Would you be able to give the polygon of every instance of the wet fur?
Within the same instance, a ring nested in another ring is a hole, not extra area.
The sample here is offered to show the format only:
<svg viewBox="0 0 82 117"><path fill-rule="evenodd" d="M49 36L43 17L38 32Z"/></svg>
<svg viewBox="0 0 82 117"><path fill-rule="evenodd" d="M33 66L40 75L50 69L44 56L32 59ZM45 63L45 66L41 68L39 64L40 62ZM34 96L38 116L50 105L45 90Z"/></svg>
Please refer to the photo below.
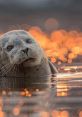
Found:
<svg viewBox="0 0 82 117"><path fill-rule="evenodd" d="M3 89L12 88L10 89L20 90L25 88L29 88L35 89L39 88L40 89L48 88L49 87L50 79L52 76L53 73L54 75L57 71L55 67L49 62L42 49L39 45L30 34L25 31L19 30L14 30L16 31L11 31L7 33L6 33L0 37L0 55L1 57L0 62L1 60L0 69L0 76L1 74L0 83L0 88ZM12 44L17 39L19 45L19 40L22 44L19 46L14 45L16 48L11 51L12 52L7 52L6 48L9 43ZM24 53L22 54L21 50L26 48L27 46L29 49L28 53L29 53L27 57ZM27 45L24 41L23 42L24 38L28 38L33 40L34 41L30 44L27 43ZM23 61L29 58L32 57L30 58L34 57L35 58L34 61L30 60L24 64L23 65ZM21 61L20 59L21 57ZM16 49L18 50L15 50Z"/></svg>

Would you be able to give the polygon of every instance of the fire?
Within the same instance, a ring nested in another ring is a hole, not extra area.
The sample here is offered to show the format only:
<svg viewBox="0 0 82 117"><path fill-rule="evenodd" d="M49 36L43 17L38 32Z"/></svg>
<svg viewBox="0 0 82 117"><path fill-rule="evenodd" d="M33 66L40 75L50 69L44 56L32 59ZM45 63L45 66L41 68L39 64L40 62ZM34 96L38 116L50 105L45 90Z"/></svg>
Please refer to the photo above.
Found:
<svg viewBox="0 0 82 117"><path fill-rule="evenodd" d="M49 34L48 34L44 32L38 27L31 27L29 30L29 31L35 38L40 44L41 46L45 51L48 57L50 57L53 63L53 60L55 63L57 59L59 59L64 62L70 62L68 63L73 62L71 61L79 55L82 55L82 32L74 31L58 30L53 31Z"/></svg>

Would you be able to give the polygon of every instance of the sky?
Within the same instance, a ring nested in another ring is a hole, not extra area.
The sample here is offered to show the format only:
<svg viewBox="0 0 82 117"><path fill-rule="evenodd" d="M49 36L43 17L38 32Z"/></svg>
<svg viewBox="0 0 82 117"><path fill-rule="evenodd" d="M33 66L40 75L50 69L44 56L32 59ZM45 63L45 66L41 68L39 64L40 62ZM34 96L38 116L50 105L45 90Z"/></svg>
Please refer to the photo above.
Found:
<svg viewBox="0 0 82 117"><path fill-rule="evenodd" d="M73 30L81 30L82 32L82 0L0 0L0 32L5 32L11 29L16 28L23 28L31 26L38 26L42 28L44 30L49 31L53 29L54 28L47 29L49 28L44 26L46 25L44 25L47 19L52 18L54 18L56 22L56 25L54 27L55 30L60 29Z"/></svg>

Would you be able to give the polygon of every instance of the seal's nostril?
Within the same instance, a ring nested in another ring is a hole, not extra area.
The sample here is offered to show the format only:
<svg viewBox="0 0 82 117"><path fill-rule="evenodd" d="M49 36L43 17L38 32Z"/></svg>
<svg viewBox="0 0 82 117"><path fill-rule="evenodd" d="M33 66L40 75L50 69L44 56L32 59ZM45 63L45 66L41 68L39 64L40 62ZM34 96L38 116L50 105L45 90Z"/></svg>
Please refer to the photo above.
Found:
<svg viewBox="0 0 82 117"><path fill-rule="evenodd" d="M24 49L22 51L27 54L28 52L28 48Z"/></svg>

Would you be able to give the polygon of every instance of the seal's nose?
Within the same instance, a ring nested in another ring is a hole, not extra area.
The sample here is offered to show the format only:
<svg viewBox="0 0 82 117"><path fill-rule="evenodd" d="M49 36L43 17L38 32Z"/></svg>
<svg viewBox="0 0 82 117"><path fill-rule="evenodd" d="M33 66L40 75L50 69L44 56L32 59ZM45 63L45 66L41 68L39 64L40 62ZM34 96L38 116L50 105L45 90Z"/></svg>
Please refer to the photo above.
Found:
<svg viewBox="0 0 82 117"><path fill-rule="evenodd" d="M25 54L27 54L29 49L27 48L26 48L22 50Z"/></svg>

